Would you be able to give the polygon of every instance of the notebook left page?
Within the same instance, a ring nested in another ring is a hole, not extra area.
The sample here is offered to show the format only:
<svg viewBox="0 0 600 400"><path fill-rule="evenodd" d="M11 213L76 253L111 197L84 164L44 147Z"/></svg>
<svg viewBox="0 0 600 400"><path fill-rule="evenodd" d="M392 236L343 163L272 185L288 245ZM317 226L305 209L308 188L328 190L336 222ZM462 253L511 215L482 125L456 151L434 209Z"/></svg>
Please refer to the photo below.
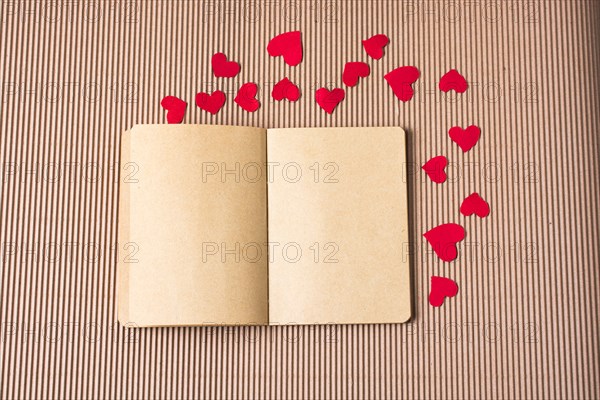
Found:
<svg viewBox="0 0 600 400"><path fill-rule="evenodd" d="M122 135L119 223L118 285L119 321L130 326L227 325L268 323L267 256L258 252L267 240L266 155L266 130L247 127L196 125L138 125Z"/></svg>

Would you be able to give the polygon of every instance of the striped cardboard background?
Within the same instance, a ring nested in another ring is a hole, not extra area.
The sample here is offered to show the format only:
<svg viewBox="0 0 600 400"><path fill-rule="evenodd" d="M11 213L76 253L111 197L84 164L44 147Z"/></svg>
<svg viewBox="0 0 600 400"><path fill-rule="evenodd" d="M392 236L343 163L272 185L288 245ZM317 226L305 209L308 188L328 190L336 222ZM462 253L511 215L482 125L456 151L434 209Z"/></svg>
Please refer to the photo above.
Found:
<svg viewBox="0 0 600 400"><path fill-rule="evenodd" d="M0 231L2 250L0 282L1 305L0 388L3 398L598 398L599 389L599 172L600 88L598 71L600 3L596 1L415 1L395 2L271 1L236 3L227 1L1 1L0 32L1 127L0 158L2 164ZM310 326L153 329L124 329L116 323L115 278L119 133L135 123L157 123L165 121L159 100L166 94L180 96L190 103L184 122L282 127L305 126L403 126L409 133L409 177L416 308L413 322L396 326ZM340 85L343 63L352 60L370 62L372 75L347 92L347 98L331 117L314 105L314 88ZM468 231L457 262L443 265L428 249L420 233L442 222L462 222ZM293 69L266 54L266 42L274 35L294 28L303 31L304 61ZM385 73L399 65L416 65L422 74L414 101L400 105L383 79ZM433 273L454 278L460 286L460 294L438 310L427 305L428 281ZM483 138L472 151L464 155L445 133L450 126L472 124L482 126ZM450 157L449 182L437 186L428 181L417 166L438 153ZM258 82L262 107L254 114L246 113L230 101L241 82ZM461 217L457 210L462 199L476 189L491 203L492 213L487 219ZM230 81L211 77L210 55L221 50L242 64L241 74ZM456 66L472 84L465 95L443 95L435 87L440 75ZM299 83L304 95L297 104L273 102L269 95L271 85L285 75ZM193 105L195 92L223 89L230 98L218 116L210 116ZM384 32L392 39L382 60L369 60L361 47L361 39Z"/></svg>

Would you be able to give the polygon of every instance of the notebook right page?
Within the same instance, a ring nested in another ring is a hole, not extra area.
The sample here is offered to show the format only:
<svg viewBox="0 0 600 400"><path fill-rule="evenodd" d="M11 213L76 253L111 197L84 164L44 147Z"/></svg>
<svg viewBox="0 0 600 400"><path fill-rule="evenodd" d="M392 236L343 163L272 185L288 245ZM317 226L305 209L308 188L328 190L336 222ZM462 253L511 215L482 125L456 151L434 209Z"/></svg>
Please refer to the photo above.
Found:
<svg viewBox="0 0 600 400"><path fill-rule="evenodd" d="M269 169L268 198L269 274L269 320L271 325L290 324L398 323L407 321L411 315L410 267L408 249L408 225L405 132L400 128L314 128L270 129L267 134L267 154Z"/></svg>

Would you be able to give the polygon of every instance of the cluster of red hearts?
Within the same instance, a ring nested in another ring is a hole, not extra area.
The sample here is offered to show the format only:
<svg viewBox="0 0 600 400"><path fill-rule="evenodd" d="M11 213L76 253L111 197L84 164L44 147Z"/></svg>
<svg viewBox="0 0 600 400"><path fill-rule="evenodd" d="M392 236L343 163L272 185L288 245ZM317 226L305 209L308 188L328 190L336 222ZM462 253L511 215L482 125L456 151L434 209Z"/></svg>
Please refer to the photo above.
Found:
<svg viewBox="0 0 600 400"><path fill-rule="evenodd" d="M453 262L457 256L457 243L465 238L465 230L460 224L448 223L437 226L423 235L431 245L436 255L445 262ZM291 31L276 36L268 42L267 51L271 57L283 57L284 62L290 66L296 66L301 63L303 56L302 34L298 31ZM408 102L413 98L414 92L412 85L420 78L420 71L415 66L401 66L383 76L399 101ZM430 304L435 307L441 306L446 298L455 296L458 292L458 286L453 279L432 275L429 299ZM470 126L465 129L457 126L451 128L448 133L451 139L466 153L474 147L480 138L481 132L477 126ZM339 103L345 99L345 90L341 88L328 89L321 88L315 91L315 101L327 114L332 114ZM241 85L233 101L241 108L249 112L254 112L260 108L260 103L256 96L258 88L255 83L249 82ZM214 77L231 78L237 76L240 70L239 63L228 60L224 53L215 53L211 61ZM224 92L217 90L210 94L202 92L197 93L195 100L198 107L212 114L217 114L226 102L226 96ZM484 219L490 212L488 203L477 193L472 193L461 203L460 212L467 217L474 214ZM364 62L346 62L342 75L342 82L349 87L356 86L360 78L365 78L370 75L370 66ZM271 95L277 101L287 100L293 103L300 98L300 88L285 76L273 87ZM168 123L182 123L187 105L185 101L174 96L167 96L161 100L162 107L166 110ZM469 88L466 80L457 70L452 69L441 77L438 88L444 93L453 90L457 93L463 93ZM429 160L422 167L432 181L438 184L444 183L447 179L445 170L448 164L447 157L440 155ZM379 60L384 56L384 48L389 44L389 38L383 34L378 34L362 41L364 50L372 59Z"/></svg>
<svg viewBox="0 0 600 400"><path fill-rule="evenodd" d="M301 63L303 56L303 49L301 31L291 31L276 36L268 42L267 50L270 56L275 57L281 56L286 64L290 66L296 66ZM396 96L402 101L406 102L412 99L414 92L411 85L416 82L420 74L417 68L410 66L403 66L393 70L385 75L386 80ZM327 114L332 114L339 103L345 99L346 91L341 88L319 88L315 93L315 101ZM250 82L241 85L234 100L237 105L248 112L254 112L260 108L260 103L256 96L258 89L256 83ZM195 99L197 107L212 114L217 114L226 102L226 96L224 92L218 90L210 93L198 92ZM237 76L240 70L240 66L237 62L228 60L226 55L222 53L215 53L212 58L211 63L214 76L222 78L231 78ZM188 103L176 96L166 96L161 100L161 105L167 112L167 123L182 123ZM353 87L357 85L360 78L364 78L370 75L370 69L369 64L362 62L347 62L344 67L342 75L342 82L349 87ZM300 97L300 88L288 78L284 78L274 85L271 95L276 101L288 100L295 103ZM384 56L384 48L389 44L389 38L383 34L378 34L362 41L364 50L372 59L379 60ZM443 78L444 85L462 85L455 82L455 72L451 72Z"/></svg>
<svg viewBox="0 0 600 400"><path fill-rule="evenodd" d="M430 230L423 235L431 245L436 255L445 262L452 262L458 257L457 244L465 238L465 230L461 225L454 223L445 223ZM429 297L429 303L435 307L441 306L446 298L454 297L458 292L458 286L456 282L448 277L432 276ZM452 127L448 133L451 139L466 153L474 147L480 138L481 132L479 127L473 125L463 129L459 127ZM468 217L474 214L481 218L487 217L490 212L489 205L476 191L464 199L460 207L460 212L463 216ZM448 161L445 156L441 155L432 158L421 167L433 182L440 184L447 180L447 175L445 171ZM440 81L440 88L444 91L442 83Z"/></svg>

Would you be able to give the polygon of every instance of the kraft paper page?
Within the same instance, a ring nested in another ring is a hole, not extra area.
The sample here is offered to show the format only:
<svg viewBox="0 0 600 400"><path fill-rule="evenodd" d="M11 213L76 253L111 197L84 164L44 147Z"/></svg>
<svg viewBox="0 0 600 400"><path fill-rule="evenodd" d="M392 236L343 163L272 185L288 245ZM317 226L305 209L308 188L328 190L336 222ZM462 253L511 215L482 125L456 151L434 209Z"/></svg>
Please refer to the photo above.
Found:
<svg viewBox="0 0 600 400"><path fill-rule="evenodd" d="M405 132L399 128L308 128L304 129L274 129L267 132L267 144L271 175L268 183L270 260L269 271L269 320L271 324L384 323L398 323L407 321L411 315L410 273L408 252L402 250L408 247Z"/></svg>
<svg viewBox="0 0 600 400"><path fill-rule="evenodd" d="M131 326L163 326L225 324L268 324L267 257L241 256L241 245L267 243L266 173L256 174L266 163L266 130L258 128L196 125L139 125L123 134L124 151L121 172L121 198L119 260L119 320Z"/></svg>

